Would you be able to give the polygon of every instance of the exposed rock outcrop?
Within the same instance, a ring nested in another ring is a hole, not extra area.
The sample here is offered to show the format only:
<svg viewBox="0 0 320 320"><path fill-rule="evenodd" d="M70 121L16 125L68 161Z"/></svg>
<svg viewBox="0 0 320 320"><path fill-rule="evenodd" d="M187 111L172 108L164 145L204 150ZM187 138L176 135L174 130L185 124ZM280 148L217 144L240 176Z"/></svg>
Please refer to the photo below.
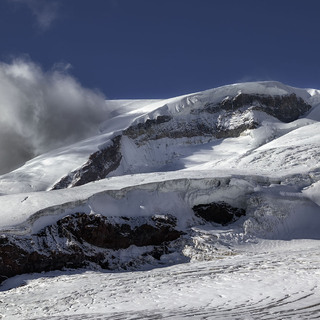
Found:
<svg viewBox="0 0 320 320"><path fill-rule="evenodd" d="M262 111L284 122L292 122L311 109L311 106L304 102L302 98L298 97L294 94L278 96L240 93L236 96L226 98L217 104L208 102L203 107L191 109L189 116L181 115L173 116L158 116L156 119L132 125L122 133L135 141L138 145L150 140L155 140L163 138L169 138L173 139L186 137L188 138L198 136L210 136L216 138L238 137L245 130L257 128L259 125L254 116L254 111Z"/></svg>
<svg viewBox="0 0 320 320"><path fill-rule="evenodd" d="M236 221L240 217L245 215L245 210L243 209L233 207L228 204L224 202L220 202L216 203L214 202L209 204L200 204L193 207L193 211L195 212L196 216L200 217L207 221L216 223L224 225L227 225Z"/></svg>
<svg viewBox="0 0 320 320"><path fill-rule="evenodd" d="M155 128L159 128L159 125L166 123L174 119L170 116L166 115L163 116L159 116L155 119L147 119L145 122L136 124L137 125L132 125L123 132L123 134L128 136L133 139L135 139L142 135L147 133L148 132L152 132L156 135L156 131ZM160 131L156 139L158 139L163 135Z"/></svg>
<svg viewBox="0 0 320 320"><path fill-rule="evenodd" d="M81 168L70 173L53 186L52 190L83 185L89 182L96 181L105 178L109 173L113 171L119 166L122 156L120 151L121 143L121 134L111 140L111 145L96 152L90 155L88 160Z"/></svg>
<svg viewBox="0 0 320 320"><path fill-rule="evenodd" d="M244 107L250 107L255 110L259 110L273 116L279 120L283 122L289 122L294 121L311 109L312 107L306 103L302 98L298 97L293 93L288 95L279 95L271 96L273 95L250 94L241 93L236 96L229 98L229 97L220 102L219 104L207 103L203 109L199 109L198 111L203 112L216 113L222 110L229 111L234 111L240 109Z"/></svg>
<svg viewBox="0 0 320 320"><path fill-rule="evenodd" d="M256 117L255 112L259 111L264 112L284 122L294 121L311 109L311 106L304 102L302 98L298 97L294 94L282 95L268 95L239 93L238 95L232 97L228 97L217 103L206 103L201 107L194 108L189 110L189 114L165 115L160 115L153 119L148 119L144 122L135 123L130 126L119 135L113 138L110 145L92 154L84 165L80 168L70 173L54 185L53 189L60 189L68 187L79 186L87 183L105 178L119 167L122 158L121 147L122 136L126 136L134 142L137 147L143 145L152 140L159 140L163 138L174 139L184 138L203 137L205 141L212 138L215 139L227 138L240 136L245 131L257 128L260 124Z"/></svg>
<svg viewBox="0 0 320 320"><path fill-rule="evenodd" d="M149 217L119 218L107 218L98 214L92 214L76 213L63 218L55 224L46 227L36 234L26 236L9 234L0 236L0 283L9 277L19 274L55 270L65 268L78 268L85 267L92 263L106 269L112 269L132 264L132 261L122 261L117 253L121 249L126 249L133 245L139 247L145 247L142 253L144 257L149 255L156 259L160 258L162 254L168 253L168 244L180 237L183 233L176 229L176 220L173 216L167 215ZM132 260L141 258L139 254Z"/></svg>

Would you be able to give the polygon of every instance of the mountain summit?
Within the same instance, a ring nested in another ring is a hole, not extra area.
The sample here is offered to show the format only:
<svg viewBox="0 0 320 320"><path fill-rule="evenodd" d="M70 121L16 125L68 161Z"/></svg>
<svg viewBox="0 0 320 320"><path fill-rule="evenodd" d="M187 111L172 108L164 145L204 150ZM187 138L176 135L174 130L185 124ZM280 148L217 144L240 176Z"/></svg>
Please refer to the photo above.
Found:
<svg viewBox="0 0 320 320"><path fill-rule="evenodd" d="M233 163L229 168L234 168L240 156L252 151L266 143L306 124L316 123L320 118L318 105L320 101L320 91L312 89L301 89L293 88L277 82L255 82L236 84L165 100L121 100L105 101L116 115L100 125L100 134L70 146L64 147L39 156L29 161L22 167L8 174L0 176L0 193L7 194L11 193L48 190L80 185L107 177L129 174L165 171L188 170L206 168L225 169L219 161L226 158ZM242 148L224 148L225 139L238 137L236 145Z"/></svg>
<svg viewBox="0 0 320 320"><path fill-rule="evenodd" d="M17 274L68 268L80 268L94 265L107 269L137 269L146 264L154 266L179 263L195 259L206 260L233 250L226 243L245 243L250 239L296 239L305 238L320 239L320 91L312 89L298 89L276 82L253 82L236 84L165 100L129 100L105 101L114 110L113 117L100 124L100 133L88 139L38 156L19 168L0 177L0 227L2 234L0 241L0 281Z"/></svg>

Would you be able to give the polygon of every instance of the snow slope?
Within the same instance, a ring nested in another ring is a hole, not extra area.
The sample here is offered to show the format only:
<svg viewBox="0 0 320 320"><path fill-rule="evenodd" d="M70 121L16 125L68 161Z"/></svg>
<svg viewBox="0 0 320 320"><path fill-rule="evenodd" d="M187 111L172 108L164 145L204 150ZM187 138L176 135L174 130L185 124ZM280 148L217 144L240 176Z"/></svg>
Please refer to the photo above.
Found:
<svg viewBox="0 0 320 320"><path fill-rule="evenodd" d="M0 314L5 319L114 319L222 319L230 320L235 319L318 319L320 311L320 291L319 244L315 241L300 241L287 242L262 242L253 246L248 246L236 255L210 261L198 262L150 270L119 273L81 270L77 272L54 272L50 273L18 276L6 284L6 288L15 287L11 290L0 292L1 306Z"/></svg>
<svg viewBox="0 0 320 320"><path fill-rule="evenodd" d="M0 319L64 319L116 319L157 318L179 319L193 316L197 319L312 319L320 316L319 289L320 191L320 90L292 88L277 82L258 82L237 84L164 100L111 101L114 117L100 125L100 134L84 141L39 156L18 169L0 177L0 231L7 234L20 235L36 234L44 228L73 213L100 214L107 217L147 217L170 214L177 218L177 228L187 234L176 253L162 255L160 263L164 268L158 269L150 262L145 271L115 272L70 271L49 273L44 275L21 275L6 281L0 294ZM260 110L235 112L223 125L231 129L252 118L260 125L245 130L238 136L219 138L203 135L134 139L126 134L121 139L121 164L105 178L78 187L48 191L64 176L82 167L91 154L109 145L111 140L131 126L139 126L166 116L173 120L175 124L188 123L202 116L197 112L206 104L215 105L241 94L280 96L294 94L313 107L310 111L294 121L285 123ZM202 221L193 214L192 206L221 201L246 210L246 215L227 227ZM119 252L125 261L132 252L140 249L132 248Z"/></svg>
<svg viewBox="0 0 320 320"><path fill-rule="evenodd" d="M136 101L112 101L114 110L119 103L118 115L101 125L102 130L101 134L71 146L58 149L31 160L20 168L0 177L0 191L3 195L0 198L1 213L0 228L27 223L29 217L40 211L67 203L85 202L96 193L129 188L146 189L145 185L155 183L151 190L156 189L160 181L173 180L174 187L163 192L167 193L180 188L177 179L186 181L197 178L201 179L205 177L212 181L216 179L241 175L244 181L249 180L255 181L250 189L260 187L259 177L262 176L280 181L292 178L297 187L298 192L316 182L319 178L320 148L319 123L317 118L320 101L319 91L292 88L276 82L263 82L261 83L242 83L166 100ZM129 139L124 136L122 150L123 157L122 165L109 176L115 176L77 189L46 192L63 175L82 164L92 152L107 144L110 138L133 123L137 123L167 113L171 115L187 113L187 109L194 109L208 101L215 104L229 96L236 96L239 92L261 94L281 95L294 93L313 105L313 109L305 117L289 123L283 123L266 114L258 115L262 118L261 126L256 129L246 131L238 138L208 139L202 137L152 140L139 148ZM134 176L124 176L123 163L129 168ZM294 175L303 174L307 177L297 184ZM196 200L186 202L189 206L201 202L201 197ZM240 186L241 194L246 193ZM150 212L155 210L151 207Z"/></svg>
<svg viewBox="0 0 320 320"><path fill-rule="evenodd" d="M175 116L190 112L190 109L196 109L209 101L214 104L228 97L236 96L240 93L247 93L279 95L294 93L312 105L313 109L305 119L300 119L293 123L287 124L280 123L274 119L264 115L266 119L261 128L249 133L247 137L235 140L229 139L207 142L199 139L195 141L196 145L190 148L183 146L180 152L179 147L184 144L179 141L170 148L178 150L172 155L173 151L167 150L167 154L178 161L170 161L169 167L161 162L163 168L159 167L159 160L151 170L145 168L144 172L161 170L166 171L192 167L200 163L207 164L212 158L216 158L211 167L216 165L216 161L227 160L237 163L240 156L254 149L277 136L303 126L319 121L320 90L306 90L289 87L277 82L262 82L260 83L244 83L226 86L206 91L165 100L111 101L109 102L118 114L105 123L101 124L101 134L73 145L49 152L29 161L19 169L0 177L0 194L8 194L35 191L49 190L61 176L81 166L92 153L108 143L112 137L131 124L144 122L148 119L154 119L158 116L169 114ZM129 153L126 159L130 162L132 151L136 157L137 153L145 155L149 152L153 152L152 159L163 159L163 150L154 151L158 146L151 141L151 145L145 147L149 150L132 150L129 145L125 152ZM140 172L144 168L138 167ZM202 168L194 168L197 170Z"/></svg>

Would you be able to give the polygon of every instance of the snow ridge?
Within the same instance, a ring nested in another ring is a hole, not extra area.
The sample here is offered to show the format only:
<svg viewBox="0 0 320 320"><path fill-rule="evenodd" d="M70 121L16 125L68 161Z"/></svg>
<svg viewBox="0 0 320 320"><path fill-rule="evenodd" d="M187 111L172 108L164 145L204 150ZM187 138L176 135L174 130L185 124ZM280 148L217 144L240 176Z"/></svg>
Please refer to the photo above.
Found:
<svg viewBox="0 0 320 320"><path fill-rule="evenodd" d="M14 171L0 177L0 281L17 274L16 278L5 280L3 288L8 288L15 281L26 286L6 292L0 300L6 303L6 311L0 311L0 316L20 317L24 310L14 310L8 299L19 296L23 304L27 305L21 296L28 290L40 290L44 282L56 286L65 282L66 293L57 293L51 304L59 300L63 302L51 306L55 314L42 310L38 315L30 309L25 315L26 319L48 316L59 319L72 315L87 319L96 317L127 318L138 313L144 317L149 317L150 313L174 319L193 315L200 320L202 316L215 318L235 318L235 305L242 319L249 318L270 319L268 312L272 310L276 319L319 316L319 257L316 253L320 237L320 91L315 89L302 89L290 87L278 82L254 82L236 84L164 100L107 101L113 108L112 118L100 124L100 133L92 138L39 156ZM96 269L96 274L88 271L55 273L56 278L45 279L38 275L17 276L22 273L55 270L71 267ZM74 283L85 283L96 302L90 302L78 285L74 287L87 309L74 301L71 307L66 297ZM135 303L131 301L120 281L125 281L130 291L137 293ZM285 289L276 288L275 283L283 282L284 278L291 281ZM148 294L158 294L150 301L139 281L148 285ZM89 283L86 277L101 284L103 294ZM172 289L178 298L173 306L167 294ZM110 286L109 281L120 290L117 302ZM102 269L129 271L125 273L98 273ZM104 294L114 309L105 308ZM165 281L175 283L177 287L165 285ZM167 268L149 270L159 266Z"/></svg>

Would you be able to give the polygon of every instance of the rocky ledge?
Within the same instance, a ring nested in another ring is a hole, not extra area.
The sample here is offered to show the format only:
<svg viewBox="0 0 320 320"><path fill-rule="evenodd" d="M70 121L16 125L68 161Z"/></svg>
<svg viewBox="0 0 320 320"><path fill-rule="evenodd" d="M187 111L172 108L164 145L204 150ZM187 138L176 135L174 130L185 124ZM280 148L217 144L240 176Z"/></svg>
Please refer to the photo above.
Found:
<svg viewBox="0 0 320 320"><path fill-rule="evenodd" d="M177 228L177 219L172 214L156 215L149 217L106 217L100 214L89 214L78 212L64 217L53 224L45 227L38 232L30 235L4 234L0 235L0 284L8 278L19 274L58 270L69 268L75 269L79 268L96 267L112 270L124 270L130 268L136 269L146 263L150 263L154 266L161 262L162 256L172 253L179 259L188 259L182 254L186 242L192 245L191 235L192 229L182 231ZM224 202L217 202L206 204L199 204L192 208L195 214L194 223L198 224L212 222L226 225L234 222L240 217L245 214L245 210L233 207ZM175 263L175 257L171 263Z"/></svg>
<svg viewBox="0 0 320 320"><path fill-rule="evenodd" d="M0 235L0 283L10 277L20 274L56 270L60 270L64 268L80 268L87 267L91 264L107 269L125 268L135 263L136 260L148 257L152 259L159 259L164 254L169 252L169 243L179 238L184 233L176 229L176 220L173 216L165 215L149 217L119 218L107 218L99 214L74 213L61 219L56 223L46 227L37 233L27 236L8 234ZM124 261L119 251L127 249L133 246L140 247L130 258Z"/></svg>
<svg viewBox="0 0 320 320"><path fill-rule="evenodd" d="M305 102L302 98L298 97L294 93L286 95L274 95L250 94L240 93L234 97L227 97L218 104L212 103L207 103L203 109L197 110L203 112L215 113L223 111L235 111L244 107L248 107L254 110L262 111L274 117L283 122L291 122L297 119L311 109L312 107Z"/></svg>
<svg viewBox="0 0 320 320"><path fill-rule="evenodd" d="M216 203L214 202L209 204L200 204L193 207L193 211L195 212L196 216L203 218L205 221L212 222L223 225L227 225L234 222L247 213L244 209L232 207L232 206L224 202L220 202Z"/></svg>
<svg viewBox="0 0 320 320"><path fill-rule="evenodd" d="M247 130L251 130L259 127L259 117L255 117L257 112L263 112L274 117L283 122L290 122L295 120L310 110L311 106L306 103L303 99L293 94L271 96L273 95L249 94L240 93L233 97L227 97L218 103L214 103L206 102L202 107L190 108L189 114L175 115L160 115L154 119L148 119L144 122L133 124L120 134L113 138L108 146L102 148L90 156L88 160L81 168L69 173L53 186L53 189L59 189L77 186L101 179L105 178L119 167L122 159L122 137L128 138L134 142L138 148L149 141L167 138L164 143L168 144L171 139L176 139L185 138L192 144L192 137L203 137L205 142L209 139L217 139L233 137L237 137Z"/></svg>
<svg viewBox="0 0 320 320"><path fill-rule="evenodd" d="M88 161L79 169L72 171L53 186L53 190L66 188L72 186L79 186L85 184L89 182L96 181L105 178L107 175L118 167L122 158L120 150L121 144L121 135L120 135L113 138L110 145L90 155Z"/></svg>

